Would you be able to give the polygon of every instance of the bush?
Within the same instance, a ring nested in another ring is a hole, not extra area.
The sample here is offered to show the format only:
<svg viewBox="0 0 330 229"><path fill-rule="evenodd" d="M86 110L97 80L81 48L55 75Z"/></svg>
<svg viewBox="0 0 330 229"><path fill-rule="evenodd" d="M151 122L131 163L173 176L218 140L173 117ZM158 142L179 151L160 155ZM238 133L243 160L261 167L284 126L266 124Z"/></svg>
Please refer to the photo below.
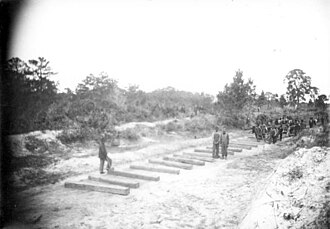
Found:
<svg viewBox="0 0 330 229"><path fill-rule="evenodd" d="M296 144L297 142L297 146L302 147L311 148L315 146L325 147L329 147L330 146L329 137L330 132L329 130L329 126L324 125L317 128L309 129L305 129L298 133L298 135L293 139Z"/></svg>
<svg viewBox="0 0 330 229"><path fill-rule="evenodd" d="M183 126L179 123L176 121L172 121L166 124L167 125L162 126L162 130L163 129L167 132L179 131L183 129Z"/></svg>
<svg viewBox="0 0 330 229"><path fill-rule="evenodd" d="M263 123L264 124L268 122L269 118L267 115L263 114L259 114L256 118L256 123L262 124Z"/></svg>
<svg viewBox="0 0 330 229"><path fill-rule="evenodd" d="M330 147L329 137L330 135L329 126L323 125L325 126L321 126L323 127L319 129L321 130L320 132L316 134L316 140L315 142L316 146L321 146Z"/></svg>
<svg viewBox="0 0 330 229"><path fill-rule="evenodd" d="M66 129L61 132L56 138L60 140L62 144L70 144L76 142L83 142L86 140L92 139L93 137L92 131L86 128L77 128L73 129Z"/></svg>
<svg viewBox="0 0 330 229"><path fill-rule="evenodd" d="M297 166L295 167L287 173L288 178L290 182L294 181L303 177L303 173L302 168L303 167Z"/></svg>
<svg viewBox="0 0 330 229"><path fill-rule="evenodd" d="M209 115L204 115L206 116L198 116L193 118L193 119L185 121L184 126L184 130L187 131L194 133L205 131L209 131L215 128L215 120L213 116Z"/></svg>
<svg viewBox="0 0 330 229"><path fill-rule="evenodd" d="M231 114L233 115L225 115L219 116L217 117L217 121L218 125L225 126L229 127L242 128L245 126L246 118L244 116L236 114Z"/></svg>
<svg viewBox="0 0 330 229"><path fill-rule="evenodd" d="M44 141L43 141L39 139L34 136L27 136L25 139L25 148L31 152L42 153L46 151L47 151L47 146Z"/></svg>
<svg viewBox="0 0 330 229"><path fill-rule="evenodd" d="M133 127L133 129L131 128L129 129L127 129L120 132L120 134L121 138L126 139L132 141L136 141L140 139L140 137L136 130Z"/></svg>

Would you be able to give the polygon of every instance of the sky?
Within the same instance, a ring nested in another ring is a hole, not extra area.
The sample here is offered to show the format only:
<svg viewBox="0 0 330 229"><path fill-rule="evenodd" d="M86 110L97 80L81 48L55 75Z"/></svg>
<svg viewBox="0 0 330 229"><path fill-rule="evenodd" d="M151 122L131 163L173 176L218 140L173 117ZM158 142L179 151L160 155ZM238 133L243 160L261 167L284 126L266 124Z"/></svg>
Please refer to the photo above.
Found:
<svg viewBox="0 0 330 229"><path fill-rule="evenodd" d="M98 75L104 71L112 78L118 80L120 86L124 88L134 85L147 92L170 86L180 90L195 92L204 92L215 96L227 83L231 83L238 69L242 70L245 81L250 77L256 86L257 92L266 91L283 95L286 91L286 86L283 81L286 74L296 68L301 69L312 78L312 85L318 87L322 94L330 95L330 1L324 0L221 0L217 1L203 0L117 0L27 0L16 21L9 57L18 57L25 61L39 57L44 57L50 61L50 65L58 74L50 79L59 82L59 89L69 88L74 89L89 74Z"/></svg>

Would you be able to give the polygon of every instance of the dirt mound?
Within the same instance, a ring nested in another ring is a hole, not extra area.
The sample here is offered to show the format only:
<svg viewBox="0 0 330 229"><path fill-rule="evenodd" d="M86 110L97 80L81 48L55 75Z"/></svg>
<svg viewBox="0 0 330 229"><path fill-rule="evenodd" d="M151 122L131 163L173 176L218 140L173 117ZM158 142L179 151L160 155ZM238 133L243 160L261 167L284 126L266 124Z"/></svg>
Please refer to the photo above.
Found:
<svg viewBox="0 0 330 229"><path fill-rule="evenodd" d="M10 166L11 170L11 177L9 178L14 187L19 190L46 184L55 183L64 177L65 177L65 174L58 172L50 172L45 169L50 165L58 163L61 159L60 155L65 155L70 149L59 141L56 137L60 131L36 131L27 134L15 135L9 136L7 140L9 144L9 152L11 155L11 162Z"/></svg>
<svg viewBox="0 0 330 229"><path fill-rule="evenodd" d="M329 201L330 181L330 148L314 147L310 149L299 149L285 159L270 177L269 182L265 189L261 191L257 198L254 202L249 212L239 227L242 228L329 228L328 216L330 209Z"/></svg>

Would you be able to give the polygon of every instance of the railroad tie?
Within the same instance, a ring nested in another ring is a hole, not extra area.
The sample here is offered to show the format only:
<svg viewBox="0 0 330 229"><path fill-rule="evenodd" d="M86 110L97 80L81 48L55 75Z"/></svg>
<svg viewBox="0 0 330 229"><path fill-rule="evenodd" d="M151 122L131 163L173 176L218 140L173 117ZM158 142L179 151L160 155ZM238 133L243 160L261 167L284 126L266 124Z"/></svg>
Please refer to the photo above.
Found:
<svg viewBox="0 0 330 229"><path fill-rule="evenodd" d="M212 150L202 149L194 149L194 152L204 153L208 153L212 154L214 152ZM234 152L230 150L227 150L227 153L230 155L234 155ZM220 154L222 153L220 152L219 152Z"/></svg>
<svg viewBox="0 0 330 229"><path fill-rule="evenodd" d="M204 157L191 155L187 154L189 155L185 154L175 154L172 156L177 157L182 157L190 159L193 159L206 162L215 162L215 160L211 158Z"/></svg>
<svg viewBox="0 0 330 229"><path fill-rule="evenodd" d="M93 191L109 193L123 195L128 195L130 192L130 188L117 185L108 184L97 182L96 182L89 180L81 180L83 181L73 182L65 182L64 187L66 188L70 188L74 189L83 190Z"/></svg>
<svg viewBox="0 0 330 229"><path fill-rule="evenodd" d="M178 169L174 169L161 167L146 165L130 165L131 170L132 169L141 170L157 172L163 173L174 174L179 174L180 172L180 170Z"/></svg>
<svg viewBox="0 0 330 229"><path fill-rule="evenodd" d="M93 175L88 176L88 179L99 182L122 186L132 188L138 188L140 184L139 183L139 182L132 180L128 178L116 176L108 175L102 175L97 176Z"/></svg>
<svg viewBox="0 0 330 229"><path fill-rule="evenodd" d="M210 159L212 158L212 154L201 153L195 152L183 152L183 155L197 156L201 158L208 158L206 159L210 158Z"/></svg>
<svg viewBox="0 0 330 229"><path fill-rule="evenodd" d="M131 178L146 180L151 181L159 181L160 179L160 177L156 175L150 174L139 173L133 172L121 171L113 170L109 170L108 173L109 174L117 176L121 176Z"/></svg>
<svg viewBox="0 0 330 229"><path fill-rule="evenodd" d="M242 149L238 147L228 147L228 150L235 152L242 152ZM213 147L206 147L206 149L210 149L213 150Z"/></svg>
<svg viewBox="0 0 330 229"><path fill-rule="evenodd" d="M172 157L166 156L162 158L165 159L163 160L178 162L188 164L200 166L204 166L205 164L205 162L197 160L187 158L177 157Z"/></svg>
<svg viewBox="0 0 330 229"><path fill-rule="evenodd" d="M163 165L171 167L179 168L189 170L190 170L194 167L192 165L184 164L184 163L168 161L164 160L156 159L149 159L149 163Z"/></svg>

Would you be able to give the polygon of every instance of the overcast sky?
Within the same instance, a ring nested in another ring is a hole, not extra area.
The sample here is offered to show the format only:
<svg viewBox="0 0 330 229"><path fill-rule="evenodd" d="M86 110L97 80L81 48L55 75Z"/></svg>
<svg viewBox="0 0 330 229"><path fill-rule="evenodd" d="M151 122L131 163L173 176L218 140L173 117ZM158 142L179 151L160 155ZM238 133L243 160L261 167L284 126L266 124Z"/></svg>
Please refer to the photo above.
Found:
<svg viewBox="0 0 330 229"><path fill-rule="evenodd" d="M26 61L38 57L45 57L58 75L51 79L59 82L61 88L74 88L90 73L97 75L102 71L107 72L110 77L118 80L121 87L125 87L130 84L138 85L142 90L150 91L172 85L175 89L197 92L204 92L214 95L224 88L225 83L230 83L237 69L241 69L245 79L251 78L257 87L258 93L262 90L282 94L286 91L283 79L288 72L296 68L301 69L311 76L313 86L319 87L322 93L330 95L330 0L226 0L218 1L196 0L175 0L171 1L159 0L104 1L98 0L31 0L26 2L17 21L11 48L10 57L18 57Z"/></svg>

